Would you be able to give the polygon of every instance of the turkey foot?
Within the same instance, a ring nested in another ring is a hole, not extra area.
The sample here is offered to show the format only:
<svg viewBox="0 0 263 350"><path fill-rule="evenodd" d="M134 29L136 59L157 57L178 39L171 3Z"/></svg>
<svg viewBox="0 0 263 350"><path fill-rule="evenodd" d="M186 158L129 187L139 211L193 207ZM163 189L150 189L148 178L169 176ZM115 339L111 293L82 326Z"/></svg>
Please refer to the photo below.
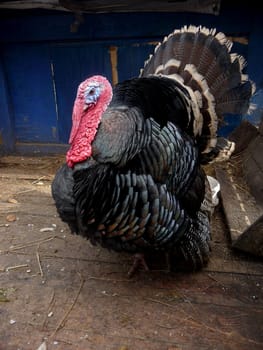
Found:
<svg viewBox="0 0 263 350"><path fill-rule="evenodd" d="M145 271L149 271L149 269L145 260L144 255L145 254L140 253L136 253L133 257L133 264L132 266L128 272L128 277L131 278L139 268L140 267L142 267Z"/></svg>

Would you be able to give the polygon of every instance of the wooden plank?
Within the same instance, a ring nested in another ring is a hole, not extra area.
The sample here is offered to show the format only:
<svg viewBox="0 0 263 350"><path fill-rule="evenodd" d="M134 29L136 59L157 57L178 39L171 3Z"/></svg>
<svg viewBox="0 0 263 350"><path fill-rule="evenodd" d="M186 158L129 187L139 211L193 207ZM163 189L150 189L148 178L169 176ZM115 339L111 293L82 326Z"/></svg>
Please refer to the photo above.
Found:
<svg viewBox="0 0 263 350"><path fill-rule="evenodd" d="M1 111L0 134L0 151L2 146L6 151L11 152L14 150L14 144L15 140L14 135L14 126L13 115L11 107L10 95L8 89L7 83L6 74L3 63L0 57L0 91Z"/></svg>
<svg viewBox="0 0 263 350"><path fill-rule="evenodd" d="M129 1L109 0L104 1L96 0L84 0L80 1L72 0L44 0L40 1L32 0L30 1L4 1L4 4L0 4L0 8L17 10L22 9L34 9L38 8L50 10L71 11L74 13L84 13L121 12L119 13L128 12L156 12L154 11L163 12L191 12L204 13L218 15L220 8L220 0L206 0L205 2L199 1L197 2L193 0L176 1L144 0L143 3L141 1L127 0Z"/></svg>
<svg viewBox="0 0 263 350"><path fill-rule="evenodd" d="M257 135L251 141L248 146L245 150L242 155L243 162L244 176L250 188L252 193L259 205L263 206L263 155L262 157L263 151L263 135L261 130L261 132L257 130ZM263 120L261 126L260 131L263 127Z"/></svg>
<svg viewBox="0 0 263 350"><path fill-rule="evenodd" d="M242 177L235 177L228 162L225 168L216 167L215 169L217 178L220 183L221 189L221 197L225 215L230 232L231 242L232 240L232 246L257 255L261 252L261 248L255 249L254 239L255 241L257 239L253 236L255 230L249 229L263 213L262 208L258 206L254 198L249 191ZM247 237L246 241L240 240L241 235L246 232ZM236 246L237 239L240 243ZM260 236L257 240L259 243Z"/></svg>
<svg viewBox="0 0 263 350"><path fill-rule="evenodd" d="M111 65L112 79L112 84L115 85L118 83L118 56L117 51L118 53L118 47L113 45L109 47L109 52Z"/></svg>
<svg viewBox="0 0 263 350"><path fill-rule="evenodd" d="M258 219L242 233L238 239L234 242L233 247L249 252L251 252L259 256L263 256L263 215Z"/></svg>
<svg viewBox="0 0 263 350"><path fill-rule="evenodd" d="M256 255L263 256L263 218L262 214L263 208L263 137L262 132L263 120L259 129L247 121L243 121L241 124L231 136L231 139L236 141L237 151L241 152L239 157L241 164L233 160L233 167L239 168L239 171L231 172L229 165L225 169L218 169L217 173L222 183L222 200L228 222L230 229L233 247ZM250 215L252 207L252 217L247 214L249 211ZM244 196L243 188L247 188ZM246 220L247 228L244 222Z"/></svg>
<svg viewBox="0 0 263 350"><path fill-rule="evenodd" d="M258 132L257 128L248 121L246 120L242 120L240 124L229 136L229 140L234 141L235 143L235 149L234 153L237 154L245 150L251 141L252 140L257 137L258 133Z"/></svg>

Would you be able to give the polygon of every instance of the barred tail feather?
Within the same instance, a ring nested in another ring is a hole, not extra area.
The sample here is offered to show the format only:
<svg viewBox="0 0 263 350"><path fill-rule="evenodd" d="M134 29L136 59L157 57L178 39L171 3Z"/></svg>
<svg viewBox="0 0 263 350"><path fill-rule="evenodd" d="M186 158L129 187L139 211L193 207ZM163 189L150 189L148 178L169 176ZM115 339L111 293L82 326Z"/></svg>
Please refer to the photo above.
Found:
<svg viewBox="0 0 263 350"><path fill-rule="evenodd" d="M213 154L213 150L216 146L217 142L217 133L218 127L223 120L223 115L227 113L238 114L244 114L249 110L250 104L250 99L255 90L255 86L243 72L246 63L243 57L235 53L231 53L232 43L224 34L220 32L216 33L216 29L210 29L203 27L190 25L174 31L156 46L154 54L149 57L145 62L144 67L141 71L140 76L145 77L152 75L161 75L175 80L188 90L191 97L191 102L193 113L193 118L192 123L193 127L192 134L196 137L200 150L202 154Z"/></svg>

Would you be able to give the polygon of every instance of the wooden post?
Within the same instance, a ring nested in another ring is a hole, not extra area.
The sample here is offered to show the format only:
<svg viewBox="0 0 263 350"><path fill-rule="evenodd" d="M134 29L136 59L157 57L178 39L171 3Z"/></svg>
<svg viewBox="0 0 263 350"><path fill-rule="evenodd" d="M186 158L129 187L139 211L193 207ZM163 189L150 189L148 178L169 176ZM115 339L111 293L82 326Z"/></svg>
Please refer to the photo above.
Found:
<svg viewBox="0 0 263 350"><path fill-rule="evenodd" d="M117 69L118 63L118 58L117 54L118 48L117 46L110 46L109 50L111 66L112 76L112 81L113 85L116 85L118 82L118 67Z"/></svg>
<svg viewBox="0 0 263 350"><path fill-rule="evenodd" d="M7 84L4 68L1 58L0 59L0 101L2 101L1 107L0 130L0 150L2 150L6 153L13 152L15 145L14 124L12 112L11 105L10 97L8 89Z"/></svg>

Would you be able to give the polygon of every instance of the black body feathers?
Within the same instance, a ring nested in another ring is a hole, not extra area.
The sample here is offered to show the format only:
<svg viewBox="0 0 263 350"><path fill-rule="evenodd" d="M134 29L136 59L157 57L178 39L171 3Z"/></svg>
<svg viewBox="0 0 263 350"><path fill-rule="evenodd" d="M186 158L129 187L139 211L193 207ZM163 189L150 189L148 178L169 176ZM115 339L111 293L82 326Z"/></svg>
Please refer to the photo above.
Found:
<svg viewBox="0 0 263 350"><path fill-rule="evenodd" d="M114 86L112 101L102 117L96 137L92 144L92 157L70 169L66 164L58 171L52 185L52 194L62 220L68 223L72 231L82 235L95 244L118 251L127 251L133 253L163 251L169 254L172 266L194 270L200 268L207 262L209 254L210 229L209 224L209 206L205 209L203 205L205 200L209 203L211 192L201 164L217 159L225 159L230 156L233 148L228 142L217 142L217 130L224 113L242 113L248 109L250 96L253 92L253 85L242 72L244 65L243 57L230 53L231 44L223 34L205 28L189 26L175 31L156 47L154 54L147 60L139 78L128 80Z"/></svg>

